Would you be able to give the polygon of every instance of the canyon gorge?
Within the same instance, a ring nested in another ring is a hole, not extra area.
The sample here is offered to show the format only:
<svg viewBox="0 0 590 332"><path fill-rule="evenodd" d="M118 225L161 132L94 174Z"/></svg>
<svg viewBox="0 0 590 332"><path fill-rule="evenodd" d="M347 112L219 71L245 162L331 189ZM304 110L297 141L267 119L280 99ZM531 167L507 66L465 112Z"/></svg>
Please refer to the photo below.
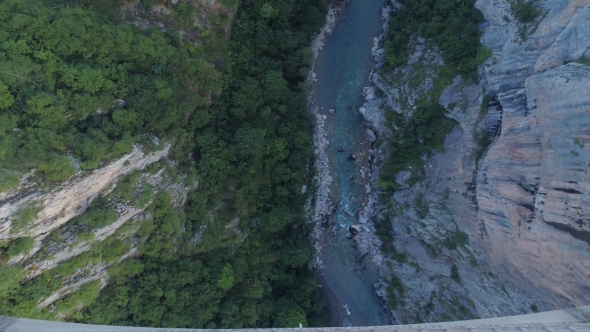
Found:
<svg viewBox="0 0 590 332"><path fill-rule="evenodd" d="M26 317L107 324L212 328L285 327L298 324L344 326L404 324L508 316L590 304L590 0L476 0L473 5L481 12L481 62L474 71L452 72L436 39L410 35L406 62L391 68L390 23L403 5L393 0L320 1L308 6L286 1L181 1L125 2L126 20L147 32L153 26L173 36L168 41L194 57L202 56L200 48L212 52L195 61L213 87L201 96L202 107L181 113L179 123L190 123L185 131L153 130L161 135L136 134L125 153L111 154L96 167L87 170L80 154L66 153L74 172L64 180L48 182L41 168L3 174L18 174L18 183L0 194L0 314L17 307ZM424 101L444 109L444 119L430 125L445 132L440 145L400 168L388 179L391 157L404 139L402 127L421 111ZM183 306L208 310L193 321L168 318L188 316L174 310ZM171 98L171 89L159 77L154 79L157 98ZM92 110L93 116L116 119L122 99L108 111ZM133 304L154 303L153 316L129 309ZM156 76L166 69L156 61L143 69ZM325 9L328 13L325 27L317 33ZM145 303L123 297L144 294ZM191 80L187 92L201 94ZM300 12L310 16L311 24L295 14ZM24 128L8 128L5 132L22 133ZM165 287L180 279L177 290ZM537 10L533 18L521 8ZM229 41L233 29L236 41Z"/></svg>

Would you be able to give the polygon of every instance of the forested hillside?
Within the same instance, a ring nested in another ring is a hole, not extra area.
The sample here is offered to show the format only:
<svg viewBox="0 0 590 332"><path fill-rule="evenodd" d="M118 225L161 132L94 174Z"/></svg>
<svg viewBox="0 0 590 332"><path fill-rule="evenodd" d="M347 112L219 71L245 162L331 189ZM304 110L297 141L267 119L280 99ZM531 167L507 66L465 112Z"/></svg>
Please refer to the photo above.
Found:
<svg viewBox="0 0 590 332"><path fill-rule="evenodd" d="M83 170L95 169L103 162L129 152L134 142L150 143L149 134L173 140L185 136L193 129L187 126L186 117L200 118L212 93L221 89L221 83L212 67L206 64L200 54L180 43L178 31L153 28L142 31L127 25L114 23L102 13L80 6L52 9L34 1L4 1L0 8L0 46L1 136L0 161L5 177L13 177L32 169L37 169L41 179L47 182L63 181L77 172L70 161L63 156L70 155L78 160ZM2 185L7 190L16 182L6 179Z"/></svg>
<svg viewBox="0 0 590 332"><path fill-rule="evenodd" d="M85 174L130 151L135 143L148 152L172 143L170 158L141 174L136 172L119 180L114 190L95 202L87 213L68 222L68 229L85 229L78 240L90 242L95 231L117 219L109 209L117 202L131 202L149 217L128 221L111 236L92 245L91 249L35 276L35 271L23 271L24 262L13 263L8 259L31 249L32 238L14 238L1 243L0 314L105 324L206 328L325 325L328 314L316 289L317 281L307 265L313 255L304 206L308 200L313 156L312 123L307 110L307 86L305 81L313 57L308 47L311 37L322 25L328 0L217 1L222 13L204 15L198 1L163 2L83 1L78 2L10 0L0 3L0 163L3 191L17 188L21 176L34 170L33 179L41 192L77 174ZM71 277L86 267L112 263L105 284L95 280L47 307L37 306ZM172 195L141 182L158 171L158 166L193 189L184 205L176 208ZM193 24L193 18L207 16L207 23ZM131 249L131 258L117 260Z"/></svg>

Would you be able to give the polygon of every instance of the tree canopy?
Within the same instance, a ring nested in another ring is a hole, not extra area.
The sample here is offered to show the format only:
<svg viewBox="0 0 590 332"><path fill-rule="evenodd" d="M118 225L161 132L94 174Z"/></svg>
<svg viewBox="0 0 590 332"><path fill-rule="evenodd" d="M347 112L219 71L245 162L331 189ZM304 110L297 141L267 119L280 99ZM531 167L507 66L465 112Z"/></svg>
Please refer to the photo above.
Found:
<svg viewBox="0 0 590 332"><path fill-rule="evenodd" d="M79 160L82 169L95 169L103 162L131 151L133 142L140 142L145 135L156 135L173 140L189 129L186 123L187 116L204 111L211 92L221 90L221 80L202 78L216 76L215 71L186 47L178 42L177 31L162 32L159 28L150 28L146 32L127 25L115 24L107 15L79 6L63 6L56 10L35 2L19 0L7 0L0 3L0 116L0 168L21 171L37 168L43 179L51 182L64 180L75 173L74 165L62 156L70 155Z"/></svg>
<svg viewBox="0 0 590 332"><path fill-rule="evenodd" d="M308 267L313 251L308 240L310 226L306 221L304 207L309 196L300 190L312 173L312 122L307 109L307 87L304 83L313 58L308 46L312 36L322 25L328 0L244 0L239 4L227 49L212 42L217 32L202 30L196 43L181 39L173 24L160 28L155 25L142 29L123 23L118 8L122 1L82 1L53 8L37 1L7 0L0 3L0 168L6 183L13 183L13 172L36 169L40 180L50 183L62 181L76 173L76 161L83 170L90 170L130 150L134 142L149 146L156 136L174 144L171 154L180 172L191 175L198 185L181 208L174 208L171 197L145 186L137 196L134 191L140 178L139 172L121 178L112 195L116 201L146 206L151 218L141 221L136 233L127 237L112 236L92 245L91 249L26 282L4 283L0 292L0 313L27 317L52 318L48 309L37 310L37 301L62 288L61 281L89 263L110 262L108 286L101 290L93 283L55 303L58 309L69 308L63 319L89 323L168 327L219 328L325 325L328 314L316 287L318 282ZM78 238L85 241L93 240L92 228L106 227L116 218L111 208L101 202L70 222L85 230ZM198 29L187 13L196 12L191 3L181 1L176 5L154 0L139 3L148 10L156 5L167 6L185 29ZM136 245L138 254L120 263L116 260ZM72 309L78 302L86 306L82 313ZM211 14L212 20L220 22L228 18ZM236 0L222 0L224 5L235 6ZM205 55L201 48L211 45L212 49ZM1 257L11 247L0 247ZM199 240L193 240L201 230L205 230ZM11 269L1 273L18 275Z"/></svg>

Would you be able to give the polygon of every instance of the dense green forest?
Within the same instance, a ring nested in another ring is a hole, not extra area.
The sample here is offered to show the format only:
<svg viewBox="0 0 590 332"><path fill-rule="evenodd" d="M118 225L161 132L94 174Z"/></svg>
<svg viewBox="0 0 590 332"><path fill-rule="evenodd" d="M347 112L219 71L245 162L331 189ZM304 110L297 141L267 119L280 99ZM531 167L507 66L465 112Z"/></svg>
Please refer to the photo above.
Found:
<svg viewBox="0 0 590 332"><path fill-rule="evenodd" d="M68 7L57 10L42 5L34 1L12 0L0 3L0 111L0 168L4 170L2 186L9 186L13 177L36 167L42 180L52 182L65 180L76 172L74 165L65 155L71 155L80 161L80 167L84 170L96 169L101 163L130 151L134 142L150 143L150 134L181 142L192 133L185 120L187 116L197 119L207 118L206 104L212 93L221 89L221 81L214 70L204 62L202 56L181 44L176 31L172 30L166 32L153 28L143 32L126 25L114 24L103 14L80 7Z"/></svg>
<svg viewBox="0 0 590 332"><path fill-rule="evenodd" d="M420 82L428 75L433 79L433 85L427 91L421 92L421 96L412 109L404 109L401 114L394 112L387 112L387 120L394 136L386 142L389 159L383 166L378 184L390 194L400 186L395 181L396 174L403 170L410 170L412 174L410 182L419 180L423 169L423 157L434 151L442 151L445 137L455 125L455 121L445 116L446 109L437 103L444 88L451 84L453 78L459 75L469 78L473 76L477 67L491 55L491 51L480 44L481 31L478 26L484 16L474 6L476 0L454 1L420 0L398 0L403 6L393 12L390 18L388 30L384 39L385 57L383 71L385 76L390 75L398 68L407 64L418 43L417 37L424 38L426 47L436 47L442 56L444 66L428 66L419 61L413 65L416 71L429 69L431 73L418 75Z"/></svg>
<svg viewBox="0 0 590 332"><path fill-rule="evenodd" d="M240 0L228 45L221 45L223 32L201 30L195 44L186 41L178 30L195 29L184 16L193 9L191 0L172 7L172 15L163 28L149 27L138 28L125 22L130 19L118 11L123 1L82 1L65 4L60 1L4 0L0 5L0 164L4 187L15 187L21 174L37 168L38 180L48 185L76 174L76 159L82 170L91 170L129 151L135 142L154 150L154 137L173 144L172 157L180 171L199 182L181 211L174 209L169 195L158 193L148 208L154 219L142 223L134 236L139 243L138 254L109 269L109 284L98 293L99 282L93 282L57 303L71 309L65 319L90 323L149 326L226 328L325 325L330 317L316 288L317 282L308 265L313 253L308 237L310 228L303 208L311 193L301 191L312 172L312 122L307 110L308 87L305 82L313 57L308 47L312 35L321 27L329 0ZM48 308L36 311L37 300L59 289L61 277L72 274L80 260L115 262L132 244L128 237L109 238L82 255L25 282L19 266L0 266L0 314L51 319ZM99 227L112 221L107 210L104 219L96 211L105 207L100 202L85 216L71 221L85 227ZM143 1L138 4L149 10L163 1ZM190 241L201 228L206 230L199 241ZM229 17L218 16L214 21L229 24ZM15 244L0 243L0 251L7 250ZM237 1L225 0L219 3L234 7ZM74 310L80 302L86 305L82 312Z"/></svg>

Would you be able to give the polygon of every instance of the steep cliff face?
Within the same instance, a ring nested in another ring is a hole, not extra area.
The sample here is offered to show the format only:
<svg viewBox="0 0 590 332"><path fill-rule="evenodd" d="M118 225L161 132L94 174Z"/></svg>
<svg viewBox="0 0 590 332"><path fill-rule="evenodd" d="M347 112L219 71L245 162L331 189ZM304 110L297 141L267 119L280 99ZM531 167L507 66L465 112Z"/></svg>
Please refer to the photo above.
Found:
<svg viewBox="0 0 590 332"><path fill-rule="evenodd" d="M50 189L40 187L32 181L25 180L17 190L5 193L0 209L2 219L0 237L0 242L10 249L3 251L1 257L2 269L16 268L23 271L23 280L30 280L42 274L52 273L60 285L49 295L38 298L36 315L40 315L42 308L49 307L52 315L38 317L62 319L62 312L56 309L55 302L69 295L84 289L96 293L107 284L109 268L135 254L142 239L138 234L140 228L155 219L148 208L158 191L169 194L175 207L184 205L188 192L195 184L187 185L186 176L174 174L174 165L166 159L170 145L159 151L147 152L136 146L132 152L113 162L88 174L81 173L69 180ZM11 253L10 247L27 240L31 242L29 246L21 248L20 252ZM121 198L121 191L127 191L127 198ZM91 218L97 218L100 223L92 222ZM28 211L24 221L22 211Z"/></svg>
<svg viewBox="0 0 590 332"><path fill-rule="evenodd" d="M398 323L507 315L590 303L590 227L588 219L588 192L590 97L589 66L569 61L584 62L584 56L588 56L590 1L539 1L542 12L537 21L525 25L514 18L510 1L480 0L475 4L485 17L482 41L494 53L480 69L477 81L457 77L442 93L439 102L458 123L445 140L443 153L434 154L425 161L425 175L414 184L408 182L410 172L400 172L396 178L400 187L393 196L379 201L374 208L374 223L388 223L393 241L381 248L386 257L382 267L383 282L376 286ZM429 80L436 79L437 73L423 71L424 61L418 60L426 54L429 69L436 65L437 49L428 49L423 41L418 40L409 64L388 75L373 74L371 79L384 96L367 102L361 111L372 128L386 141L390 130L383 124L387 111L410 114L416 100L429 91ZM376 145L376 166L387 158L387 145ZM373 53L379 61L382 53L377 48ZM380 174L377 166L372 175Z"/></svg>
<svg viewBox="0 0 590 332"><path fill-rule="evenodd" d="M28 194L17 191L6 198L0 206L0 217L3 221L0 225L0 240L24 236L35 237L41 234L47 233L59 227L72 218L84 212L100 192L104 190L121 176L143 168L167 156L169 150L169 146L162 150L146 155L137 145L131 153L102 168L95 171L89 175L77 177L53 188L49 192L37 191ZM36 216L22 227L14 227L15 214L20 210L32 204L37 204L40 209Z"/></svg>
<svg viewBox="0 0 590 332"><path fill-rule="evenodd" d="M477 177L477 220L481 229L480 237L486 260L495 271L514 280L521 287L544 301L549 308L567 304L580 305L590 302L590 228L588 207L589 181L588 175L590 120L590 67L576 63L563 64L590 54L588 50L590 27L587 23L590 18L590 1L548 1L543 4L548 16L539 25L536 32L523 42L518 44L508 37L502 47L491 42L497 28L488 28L487 40L498 54L500 62L486 69L491 94L496 94L504 112L501 129L501 134L482 161ZM486 10L490 3L483 5L482 10L493 25L493 19Z"/></svg>

